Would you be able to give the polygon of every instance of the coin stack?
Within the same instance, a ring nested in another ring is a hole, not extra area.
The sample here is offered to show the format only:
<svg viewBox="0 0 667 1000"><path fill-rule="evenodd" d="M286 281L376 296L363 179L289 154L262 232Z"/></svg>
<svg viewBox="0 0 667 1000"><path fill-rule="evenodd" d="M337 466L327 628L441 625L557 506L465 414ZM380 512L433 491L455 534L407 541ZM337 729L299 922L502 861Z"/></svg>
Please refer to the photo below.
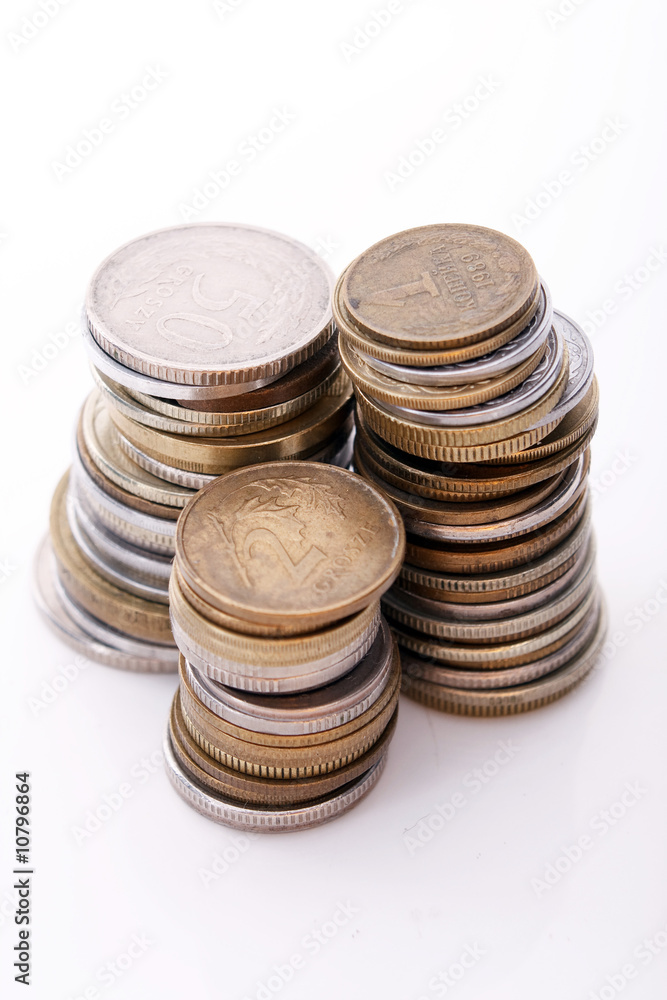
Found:
<svg viewBox="0 0 667 1000"><path fill-rule="evenodd" d="M431 706L460 714L501 715L534 708L567 693L593 667L604 639L604 611L595 578L587 483L590 444L597 420L598 394L590 345L579 326L552 308L551 297L528 252L509 236L478 226L442 224L405 231L380 242L351 262L337 283L333 298L343 364L353 381L357 403L356 470L389 496L402 514L407 535L406 561L395 586L384 596L383 607L402 649L404 693Z"/></svg>
<svg viewBox="0 0 667 1000"><path fill-rule="evenodd" d="M165 742L166 771L177 792L201 814L236 828L275 831L313 826L339 815L365 795L379 778L395 726L400 683L400 662L396 644L380 611L380 597L395 580L403 559L405 542L402 520L391 502L361 477L340 468L309 462L286 461L236 470L203 489L184 511L178 523L170 593L173 631L180 650L180 687L174 699Z"/></svg>
<svg viewBox="0 0 667 1000"><path fill-rule="evenodd" d="M211 224L181 226L148 234L121 247L102 263L91 279L84 309L84 340L89 351L96 388L84 403L78 424L72 469L57 489L52 504L50 539L41 548L37 565L38 598L43 611L62 636L91 657L128 670L177 670L178 654L169 625L168 590L178 514L199 489L235 468L273 459L300 458L346 466L351 462L354 425L351 383L340 365L331 311L332 273L314 251L287 237L250 226Z"/></svg>

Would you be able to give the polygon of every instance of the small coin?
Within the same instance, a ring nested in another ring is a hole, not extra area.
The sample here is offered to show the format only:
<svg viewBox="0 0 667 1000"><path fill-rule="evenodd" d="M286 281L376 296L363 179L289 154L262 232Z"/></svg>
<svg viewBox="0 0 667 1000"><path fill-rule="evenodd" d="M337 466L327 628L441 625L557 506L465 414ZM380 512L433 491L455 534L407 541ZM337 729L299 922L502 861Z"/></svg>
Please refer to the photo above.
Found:
<svg viewBox="0 0 667 1000"><path fill-rule="evenodd" d="M184 225L145 234L114 251L98 268L90 281L85 304L86 325L101 348L124 366L155 378L182 384L207 386L247 381L282 374L316 353L330 337L332 273L321 257L301 243L277 233L253 227L213 222Z"/></svg>
<svg viewBox="0 0 667 1000"><path fill-rule="evenodd" d="M395 731L397 712L392 719L376 743L369 750L354 761L325 776L278 781L260 778L227 768L207 755L192 738L186 727L180 706L180 695L177 691L172 706L169 729L174 754L184 771L212 794L231 798L244 804L288 807L313 801L340 789L366 772L384 756Z"/></svg>
<svg viewBox="0 0 667 1000"><path fill-rule="evenodd" d="M402 691L409 697L431 707L457 714L479 716L501 716L529 710L548 704L567 693L600 663L600 656L606 632L606 615L601 608L598 627L590 645L562 667L544 677L526 684L497 691L464 691L415 679L405 673Z"/></svg>
<svg viewBox="0 0 667 1000"><path fill-rule="evenodd" d="M208 818L236 829L264 832L278 832L297 829L305 829L320 825L346 812L370 791L380 777L386 761L386 753L368 771L333 793L313 802L290 808L272 807L256 808L212 794L185 772L175 758L168 733L163 746L167 775L176 792L193 808Z"/></svg>
<svg viewBox="0 0 667 1000"><path fill-rule="evenodd" d="M43 540L37 552L35 563L35 596L38 608L45 620L62 641L89 659L114 668L138 672L176 672L179 654L174 646L164 646L134 640L134 652L128 652L127 636L124 650L101 641L72 618L72 611L75 607L58 581L56 562L51 543L48 537ZM94 627L100 623L77 608L78 620ZM109 637L115 639L116 634L109 630Z"/></svg>
<svg viewBox="0 0 667 1000"><path fill-rule="evenodd" d="M523 317L536 293L538 278L534 263L526 250L512 238L484 227L456 224L444 224L420 227L393 235L372 246L350 264L339 280L342 300L353 324L372 339L391 346L415 348L439 348L463 346L485 339Z"/></svg>
<svg viewBox="0 0 667 1000"><path fill-rule="evenodd" d="M385 405L390 412L409 416L428 411L424 416L424 422L432 422L431 411L441 412L471 407L507 394L531 375L539 365L547 348L547 344L540 345L534 353L508 371L482 380L465 382L447 386L432 386L398 381L372 367L355 348L342 337L340 341L340 350L342 362L354 384L359 385L370 398ZM451 414L452 421L456 418L456 414Z"/></svg>
<svg viewBox="0 0 667 1000"><path fill-rule="evenodd" d="M554 329L565 341L568 350L569 370L568 381L564 391L552 413L542 418L543 422L561 421L586 395L590 389L594 377L593 366L593 352L590 342L579 325L559 311L554 311Z"/></svg>
<svg viewBox="0 0 667 1000"><path fill-rule="evenodd" d="M351 388L348 377L341 372L327 392L310 408L295 418L271 429L243 435L237 438L193 438L161 432L139 424L117 411L112 411L111 415L122 436L132 443L137 449L168 465L176 466L190 472L221 475L241 466L290 458L308 451L320 449L344 424L352 408Z"/></svg>
<svg viewBox="0 0 667 1000"><path fill-rule="evenodd" d="M377 371L397 381L424 386L454 386L485 379L504 374L536 352L545 342L552 325L553 310L550 292L542 280L539 307L524 329L502 346L481 356L447 365L428 367L415 367L410 365L392 364L377 358L355 346L365 362Z"/></svg>
<svg viewBox="0 0 667 1000"><path fill-rule="evenodd" d="M449 573L475 574L492 573L529 563L550 551L568 535L588 511L585 492L568 510L551 523L533 533L503 542L479 545L450 543L445 547L440 543L408 535L406 539L406 557L411 564L438 572Z"/></svg>
<svg viewBox="0 0 667 1000"><path fill-rule="evenodd" d="M376 601L397 576L404 553L403 522L391 503L361 477L337 468L315 463L270 463L232 472L202 490L185 510L177 526L177 563L184 578L203 599L226 613L250 621L268 624L299 619L304 633L348 616Z"/></svg>
<svg viewBox="0 0 667 1000"><path fill-rule="evenodd" d="M66 513L66 500L69 472L61 480L54 493L51 507L50 524L50 535L55 554L59 578L69 598L90 615L124 634L153 643L173 644L173 640L167 607L163 604L143 599L129 593L112 584L103 577L89 564L76 544L70 530Z"/></svg>

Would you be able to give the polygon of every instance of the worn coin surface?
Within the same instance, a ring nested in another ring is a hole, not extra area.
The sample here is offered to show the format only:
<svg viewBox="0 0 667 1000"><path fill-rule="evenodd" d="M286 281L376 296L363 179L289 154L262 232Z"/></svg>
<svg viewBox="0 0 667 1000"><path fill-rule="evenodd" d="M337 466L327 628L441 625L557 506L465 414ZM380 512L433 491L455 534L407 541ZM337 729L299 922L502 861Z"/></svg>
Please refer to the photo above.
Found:
<svg viewBox="0 0 667 1000"><path fill-rule="evenodd" d="M484 227L460 224L438 224L408 230L385 238L364 252L350 264L340 279L341 298L354 325L374 340L397 347L458 347L484 340L525 315L536 294L538 277L534 262L526 250L511 237Z"/></svg>
<svg viewBox="0 0 667 1000"><path fill-rule="evenodd" d="M115 250L99 267L89 283L85 304L86 323L100 347L122 365L158 379L189 385L237 384L284 373L317 352L332 333L331 300L332 274L320 255L285 235L254 227L213 222L184 225L148 233Z"/></svg>
<svg viewBox="0 0 667 1000"><path fill-rule="evenodd" d="M233 471L201 491L183 513L177 525L177 563L184 578L205 601L236 617L262 623L299 620L304 633L349 615L372 603L389 587L398 574L404 553L404 532L400 515L386 498L362 478L344 470L315 463L280 462Z"/></svg>

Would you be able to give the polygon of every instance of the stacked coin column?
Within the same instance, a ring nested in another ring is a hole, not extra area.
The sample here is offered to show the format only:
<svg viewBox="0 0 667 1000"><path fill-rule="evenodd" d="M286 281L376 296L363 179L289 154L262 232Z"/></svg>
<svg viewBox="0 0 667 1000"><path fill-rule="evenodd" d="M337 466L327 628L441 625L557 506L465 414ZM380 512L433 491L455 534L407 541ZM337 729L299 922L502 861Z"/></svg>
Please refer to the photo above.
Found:
<svg viewBox="0 0 667 1000"><path fill-rule="evenodd" d="M138 670L176 670L178 658L168 618L168 587L178 514L198 490L229 470L261 461L294 457L347 466L352 458L353 421L351 385L340 365L330 303L333 278L328 267L307 247L279 234L237 225L207 224L163 230L138 238L113 253L93 274L86 297L84 340L90 355L96 388L84 404L77 429L72 470L53 498L50 541L42 547L37 566L40 605L60 634L91 657L116 666Z"/></svg>
<svg viewBox="0 0 667 1000"><path fill-rule="evenodd" d="M239 829L278 830L317 825L347 810L376 784L395 728L400 682L400 662L396 644L380 611L379 599L395 579L404 555L404 534L399 514L380 492L354 473L319 464L287 461L234 471L202 490L180 516L170 592L174 634L180 650L180 686L173 704L165 745L166 770L176 791L203 815Z"/></svg>
<svg viewBox="0 0 667 1000"><path fill-rule="evenodd" d="M385 595L383 607L403 651L403 689L416 700L452 712L490 716L520 711L547 703L570 690L593 667L604 638L605 616L596 582L587 488L590 443L598 416L598 392L590 346L579 326L553 309L549 292L525 248L503 234L477 226L435 225L401 233L380 242L350 264L337 283L333 298L343 363L354 383L357 402L356 469L393 500L403 517L407 535L407 557L396 585Z"/></svg>

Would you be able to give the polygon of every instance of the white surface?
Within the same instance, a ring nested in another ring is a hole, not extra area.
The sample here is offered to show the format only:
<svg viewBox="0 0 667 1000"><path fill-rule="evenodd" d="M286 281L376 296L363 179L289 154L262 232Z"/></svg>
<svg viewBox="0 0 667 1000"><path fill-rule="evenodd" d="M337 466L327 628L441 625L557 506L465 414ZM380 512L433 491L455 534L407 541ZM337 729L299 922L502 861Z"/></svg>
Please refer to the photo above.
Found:
<svg viewBox="0 0 667 1000"><path fill-rule="evenodd" d="M377 37L347 60L340 44L386 3L237 0L189 3L72 0L16 52L9 36L39 9L37 0L6 0L2 12L2 365L5 422L0 604L4 618L0 975L4 996L25 995L12 981L12 775L30 769L34 796L33 998L110 998L254 998L275 967L300 952L305 963L278 993L286 998L430 998L446 994L430 980L454 965L467 946L485 950L446 995L502 1000L664 997L667 980L665 881L665 610L667 562L664 527L665 261L628 294L616 286L665 242L664 7L648 0L572 0L570 16L551 26L546 15L561 1L406 2ZM77 410L92 385L80 343L74 338L26 384L19 370L77 315L88 277L104 255L136 234L180 221L179 208L214 171L236 157L241 173L197 218L241 220L280 230L319 246L334 243L329 260L336 271L370 243L401 228L438 220L478 222L513 233L530 249L560 308L581 321L609 299L617 309L593 335L603 411L594 446L595 514L601 578L619 645L603 670L567 699L534 714L492 722L440 715L405 700L386 773L369 798L341 821L298 835L258 839L207 889L199 875L234 836L195 814L171 791L161 770L147 776L139 761L159 748L175 679L133 676L91 664L37 715L30 705L74 657L39 621L30 598L31 555L46 528L51 491L66 467ZM466 802L433 838L411 856L402 835L459 791ZM105 116L114 129L82 164L58 181L51 164ZM445 140L411 177L391 191L384 175L437 127ZM72 831L125 781L134 792L101 828L79 846ZM566 168L573 180L530 224L517 229L512 216ZM531 883L586 833L592 846L553 887L539 894ZM295 118L251 163L238 147L272 119L276 107ZM521 749L476 793L467 776L510 740ZM118 103L152 66L168 74L142 104L123 117ZM96 972L125 951L135 932L152 941L119 980ZM601 134L607 118L621 120L621 131L584 171L578 149ZM629 781L645 790L606 834L597 815L618 801ZM458 127L455 108L490 76L494 92ZM306 936L336 916L342 925L318 954ZM657 934L664 950L649 961L641 943ZM617 971L630 961L637 975L626 983ZM346 918L338 901L356 908Z"/></svg>

